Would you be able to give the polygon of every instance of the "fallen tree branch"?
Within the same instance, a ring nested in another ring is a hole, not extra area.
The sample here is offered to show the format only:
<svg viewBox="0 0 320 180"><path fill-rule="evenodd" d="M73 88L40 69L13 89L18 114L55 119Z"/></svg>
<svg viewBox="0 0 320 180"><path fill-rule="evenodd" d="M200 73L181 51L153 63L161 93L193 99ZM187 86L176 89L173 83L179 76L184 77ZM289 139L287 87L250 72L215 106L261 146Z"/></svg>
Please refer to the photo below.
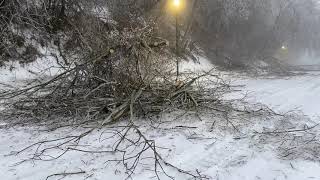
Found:
<svg viewBox="0 0 320 180"><path fill-rule="evenodd" d="M59 176L63 176L64 177L74 175L83 174L87 173L84 171L80 171L76 172L66 172L53 174L46 177L46 180L50 179L52 177Z"/></svg>
<svg viewBox="0 0 320 180"><path fill-rule="evenodd" d="M319 124L319 123L313 126L302 129L294 129L290 130L278 131L274 130L276 131L266 132L256 132L256 134L280 134L287 133L302 132L306 132L315 128L320 125Z"/></svg>

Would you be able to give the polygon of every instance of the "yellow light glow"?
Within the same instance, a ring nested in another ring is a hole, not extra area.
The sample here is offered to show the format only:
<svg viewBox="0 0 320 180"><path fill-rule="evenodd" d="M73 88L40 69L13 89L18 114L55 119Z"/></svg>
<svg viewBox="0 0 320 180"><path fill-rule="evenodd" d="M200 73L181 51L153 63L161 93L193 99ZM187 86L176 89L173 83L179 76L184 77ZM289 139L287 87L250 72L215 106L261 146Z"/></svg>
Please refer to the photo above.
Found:
<svg viewBox="0 0 320 180"><path fill-rule="evenodd" d="M287 50L287 47L283 45L281 48L283 50Z"/></svg>
<svg viewBox="0 0 320 180"><path fill-rule="evenodd" d="M172 15L177 15L181 13L185 10L186 4L186 0L167 0L167 8L166 8L168 11L168 13L172 13Z"/></svg>
<svg viewBox="0 0 320 180"><path fill-rule="evenodd" d="M180 0L173 0L173 5L177 7L179 7L181 3Z"/></svg>

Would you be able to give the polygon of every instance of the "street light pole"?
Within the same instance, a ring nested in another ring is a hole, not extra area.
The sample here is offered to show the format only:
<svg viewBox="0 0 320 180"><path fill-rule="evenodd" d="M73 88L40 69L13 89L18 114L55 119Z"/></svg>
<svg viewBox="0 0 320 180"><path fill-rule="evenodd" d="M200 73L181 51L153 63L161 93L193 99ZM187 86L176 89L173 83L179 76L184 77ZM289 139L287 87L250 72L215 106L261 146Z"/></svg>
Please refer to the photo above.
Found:
<svg viewBox="0 0 320 180"><path fill-rule="evenodd" d="M177 78L178 80L179 74L179 42L180 36L179 27L178 16L178 12L176 12L176 69L177 73L176 71Z"/></svg>
<svg viewBox="0 0 320 180"><path fill-rule="evenodd" d="M180 50L179 46L180 40L179 21L179 12L181 9L182 3L181 1L183 0L172 0L172 4L174 9L173 10L175 11L176 25L176 70L177 79L178 81L179 73L179 60Z"/></svg>
<svg viewBox="0 0 320 180"><path fill-rule="evenodd" d="M179 21L179 12L181 9L181 0L173 0L173 5L175 9L176 23L176 54L177 76L177 81L179 77L179 58L180 50L179 46L180 40Z"/></svg>

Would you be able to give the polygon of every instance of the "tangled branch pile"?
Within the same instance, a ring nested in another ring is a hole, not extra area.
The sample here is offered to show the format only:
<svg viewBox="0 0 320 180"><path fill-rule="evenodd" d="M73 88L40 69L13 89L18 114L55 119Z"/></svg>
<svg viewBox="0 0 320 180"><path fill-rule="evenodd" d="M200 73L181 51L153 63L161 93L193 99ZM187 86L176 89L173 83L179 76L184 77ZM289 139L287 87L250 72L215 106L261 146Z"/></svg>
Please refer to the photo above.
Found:
<svg viewBox="0 0 320 180"><path fill-rule="evenodd" d="M106 6L102 6L101 1L94 1L90 3L86 1L66 1L62 0L50 1L36 1L30 4L16 0L11 2L7 1L2 2L2 19L4 23L1 26L7 36L3 36L5 42L15 46L15 42L10 41L10 34L15 35L27 31L38 38L34 41L29 42L32 38L23 36L23 41L35 45L42 44L38 40L44 37L43 41L56 48L58 53L51 53L59 67L59 74L18 90L3 90L0 95L1 99L11 99L12 101L7 104L12 111L6 116L12 119L20 117L27 121L31 119L57 119L57 117L85 117L93 121L114 122L133 113L137 116L145 116L162 112L168 109L197 107L201 104L218 101L217 94L224 93L219 88L228 88L227 84L221 82L217 76L210 80L219 80L210 85L215 88L193 87L197 81L205 76L212 76L212 74L199 75L195 74L185 75L178 81L174 75L175 56L169 45L169 41L159 36L158 25L152 19L144 17L138 9L150 7L158 2L153 1L146 4L141 1L134 3L122 4L117 1L108 2ZM124 8L131 10L122 14L114 13Z"/></svg>

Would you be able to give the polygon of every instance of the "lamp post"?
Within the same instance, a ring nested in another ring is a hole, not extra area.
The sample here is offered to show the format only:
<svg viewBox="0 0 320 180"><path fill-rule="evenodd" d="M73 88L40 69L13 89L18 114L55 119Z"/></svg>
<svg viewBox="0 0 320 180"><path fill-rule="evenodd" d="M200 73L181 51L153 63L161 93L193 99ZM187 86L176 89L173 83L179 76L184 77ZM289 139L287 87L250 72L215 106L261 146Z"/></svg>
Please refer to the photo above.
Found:
<svg viewBox="0 0 320 180"><path fill-rule="evenodd" d="M179 74L179 56L178 58L179 54L179 41L180 37L179 26L178 18L179 14L179 9L181 5L181 0L173 0L173 5L175 9L176 26L176 54L177 58L176 56L176 69L177 73L176 71L177 78L178 80Z"/></svg>

